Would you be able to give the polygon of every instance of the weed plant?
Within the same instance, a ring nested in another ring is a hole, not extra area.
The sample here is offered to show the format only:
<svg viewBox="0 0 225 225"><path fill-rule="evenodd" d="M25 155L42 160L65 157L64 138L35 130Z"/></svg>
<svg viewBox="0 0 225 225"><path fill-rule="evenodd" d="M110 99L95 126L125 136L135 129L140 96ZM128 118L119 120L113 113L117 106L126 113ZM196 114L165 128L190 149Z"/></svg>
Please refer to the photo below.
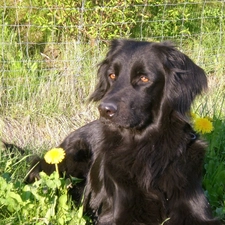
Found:
<svg viewBox="0 0 225 225"><path fill-rule="evenodd" d="M0 160L0 185L0 225L10 224L14 225L19 224L35 225L54 224L64 225L65 224L71 225L78 224L83 225L87 223L83 215L83 209L82 205L77 208L74 206L73 202L68 194L68 188L71 184L71 179L59 178L58 172L55 172L49 176L44 173L40 173L41 179L32 185L27 185L23 182L25 174L26 157L20 158L22 157L15 153L14 157L10 157L10 153L6 151L1 151Z"/></svg>

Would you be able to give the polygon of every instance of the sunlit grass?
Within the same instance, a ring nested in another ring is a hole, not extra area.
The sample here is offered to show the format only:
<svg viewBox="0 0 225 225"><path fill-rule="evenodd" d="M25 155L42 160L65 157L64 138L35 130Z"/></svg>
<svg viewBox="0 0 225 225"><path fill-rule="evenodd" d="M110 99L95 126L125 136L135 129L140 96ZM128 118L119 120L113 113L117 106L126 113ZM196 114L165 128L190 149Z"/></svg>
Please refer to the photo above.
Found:
<svg viewBox="0 0 225 225"><path fill-rule="evenodd" d="M90 46L86 44L80 44L70 40L66 45L58 46L60 54L58 59L50 60L52 55L42 56L38 52L34 54L33 59L29 59L18 50L16 44L6 48L8 52L6 62L3 66L3 72L1 76L0 101L0 138L26 148L26 155L37 153L43 156L43 151L59 145L70 132L97 118L98 114L96 106L87 102L88 95L93 91L96 82L97 64L104 58L107 48L100 46ZM186 53L198 64L205 69L208 77L209 90L198 98L193 105L193 109L199 116L212 118L214 128L212 133L201 135L209 144L205 163L203 184L215 215L225 220L225 189L225 164L225 95L224 60L225 50L217 47L214 53L210 52L215 41L206 40L205 45L194 40L182 45L182 50ZM28 157L17 155L13 158L1 151L0 156L0 169L1 175L0 198L6 195L6 189L11 189L13 194L8 198L10 202L0 202L0 220L5 224L45 224L50 220L47 208L45 214L41 214L41 206L37 201L48 201L47 206L53 210L52 218L53 224L58 217L57 213L54 214L56 203L59 199L49 198L55 194L51 189L45 197L41 191L46 185L46 180L56 178L43 176L43 180L33 187L26 186L23 182L28 169ZM77 212L70 200L66 198L66 208L65 215L69 215L64 222L69 220L72 216L76 217ZM27 203L23 195L24 191L31 193ZM63 197L67 191L66 187L61 185ZM16 196L16 200L12 200L12 196ZM20 205L17 211L15 205ZM32 211L32 207L39 210ZM22 217L23 212L27 217ZM4 184L6 188L2 189Z"/></svg>

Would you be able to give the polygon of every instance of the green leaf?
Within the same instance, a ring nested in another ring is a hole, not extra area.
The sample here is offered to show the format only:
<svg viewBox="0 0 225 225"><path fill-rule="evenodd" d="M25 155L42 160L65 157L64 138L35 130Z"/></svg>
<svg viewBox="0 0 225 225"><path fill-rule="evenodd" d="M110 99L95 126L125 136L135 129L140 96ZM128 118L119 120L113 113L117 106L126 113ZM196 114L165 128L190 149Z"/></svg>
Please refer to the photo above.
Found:
<svg viewBox="0 0 225 225"><path fill-rule="evenodd" d="M68 203L67 205L68 198L67 194L62 195L60 196L58 202L59 200L59 207L67 209L68 207Z"/></svg>
<svg viewBox="0 0 225 225"><path fill-rule="evenodd" d="M22 204L23 204L23 203L22 199L20 195L14 192L11 192L11 191L7 193L7 198L11 198L17 201L17 203Z"/></svg>

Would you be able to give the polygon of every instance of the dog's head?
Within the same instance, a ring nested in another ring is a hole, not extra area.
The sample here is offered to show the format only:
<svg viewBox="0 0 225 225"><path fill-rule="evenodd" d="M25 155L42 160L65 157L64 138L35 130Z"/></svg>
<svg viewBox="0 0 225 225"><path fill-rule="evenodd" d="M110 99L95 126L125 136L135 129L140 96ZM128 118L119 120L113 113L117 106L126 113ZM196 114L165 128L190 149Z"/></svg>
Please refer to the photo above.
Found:
<svg viewBox="0 0 225 225"><path fill-rule="evenodd" d="M204 71L199 67L187 56L179 51L171 44L167 42L162 43L146 42L142 42L131 40L115 40L111 42L111 47L104 61L101 63L98 71L99 81L93 94L91 95L90 100L95 101L100 101L99 110L101 118L111 122L121 127L128 128L135 128L140 129L145 127L154 122L164 112L170 113L174 111L182 117L190 110L190 106L196 95L201 93L203 89L207 87L207 80Z"/></svg>

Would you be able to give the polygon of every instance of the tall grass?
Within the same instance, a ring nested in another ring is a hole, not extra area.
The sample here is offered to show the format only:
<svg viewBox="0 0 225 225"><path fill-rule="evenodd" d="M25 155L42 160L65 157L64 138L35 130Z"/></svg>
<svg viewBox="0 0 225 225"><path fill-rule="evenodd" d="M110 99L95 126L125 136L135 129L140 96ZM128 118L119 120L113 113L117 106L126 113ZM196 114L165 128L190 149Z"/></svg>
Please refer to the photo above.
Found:
<svg viewBox="0 0 225 225"><path fill-rule="evenodd" d="M87 99L90 93L94 88L98 62L102 60L102 56L101 51L105 51L97 46L91 47L85 44L79 44L73 41L68 42L66 39L64 44L55 45L51 47L61 52L57 59L52 58L52 54L46 55L37 52L29 59L23 50L18 49L18 45L1 46L2 50L8 52L3 61L0 88L0 116L1 135L5 140L13 142L23 146L31 146L36 147L43 146L44 142L49 146L56 145L72 130L96 118L97 114L93 105L87 103ZM12 43L16 43L16 36L8 35L11 39Z"/></svg>
<svg viewBox="0 0 225 225"><path fill-rule="evenodd" d="M5 53L1 63L0 104L0 138L26 148L28 155L35 153L41 154L48 149L57 145L73 130L93 120L99 116L94 104L87 103L87 98L94 88L96 81L97 65L103 58L107 49L103 46L98 45L92 46L82 43L78 43L72 40L64 40L63 44L48 46L51 53L40 54L37 50L30 58L16 41L16 37L5 28L4 41L12 44L0 47L0 51ZM205 169L203 183L207 195L213 208L215 215L225 220L225 106L225 94L224 62L225 50L215 44L222 40L212 37L206 37L203 43L195 40L188 41L181 46L181 50L188 54L195 62L204 68L208 75L209 85L209 91L198 98L193 106L193 110L197 112L202 116L208 116L213 119L214 130L211 134L201 137L208 141L209 145L205 162ZM12 192L23 196L24 190L35 194L21 182L26 175L27 167L26 158L16 157L11 159L7 154L0 152L0 158L1 184L10 185ZM26 224L19 214L24 211L14 211L12 215L9 210L12 205L7 209L4 205L5 214L0 214L0 219L8 224ZM44 215L31 215L29 224L45 224L45 216L48 212ZM47 196L47 205L56 204L57 200L53 200ZM22 196L20 210L24 210L25 204ZM53 222L60 216L54 213ZM35 197L39 198L43 193L39 192ZM33 208L40 207L31 202ZM57 49L57 60L54 56ZM33 201L39 202L33 196ZM68 209L66 213L73 213ZM68 199L67 204L72 204ZM220 45L225 46L225 42Z"/></svg>

